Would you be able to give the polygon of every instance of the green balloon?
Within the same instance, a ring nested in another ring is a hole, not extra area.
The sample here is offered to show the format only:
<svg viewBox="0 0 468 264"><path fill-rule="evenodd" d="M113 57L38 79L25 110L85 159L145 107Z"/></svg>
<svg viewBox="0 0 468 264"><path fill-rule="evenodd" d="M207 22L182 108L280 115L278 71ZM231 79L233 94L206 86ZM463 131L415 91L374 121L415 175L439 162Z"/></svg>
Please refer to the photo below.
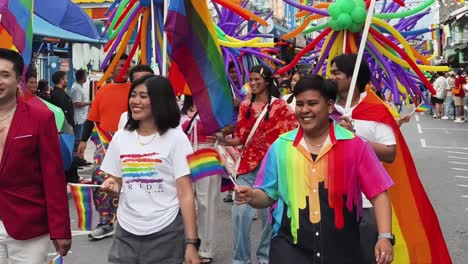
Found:
<svg viewBox="0 0 468 264"><path fill-rule="evenodd" d="M355 3L358 8L361 8L365 10L366 8L366 4L364 0L354 0Z"/></svg>
<svg viewBox="0 0 468 264"><path fill-rule="evenodd" d="M44 104L48 107L48 109L54 113L57 130L60 132L62 128L64 123L65 117L64 113L61 108L58 107L42 99L41 99Z"/></svg>
<svg viewBox="0 0 468 264"><path fill-rule="evenodd" d="M343 13L338 17L337 22L340 28L346 29L350 27L351 26L353 22L351 16L348 14Z"/></svg>
<svg viewBox="0 0 468 264"><path fill-rule="evenodd" d="M367 14L366 10L361 8L356 8L352 11L351 16L354 23L361 23L365 22Z"/></svg>
<svg viewBox="0 0 468 264"><path fill-rule="evenodd" d="M363 26L363 23L352 23L352 24L349 28L349 29L351 32L355 32L356 33L361 31Z"/></svg>
<svg viewBox="0 0 468 264"><path fill-rule="evenodd" d="M434 0L429 0L424 3L409 10L404 11L397 13L383 13L375 14L374 17L381 19L391 19L402 18L416 14L429 7L436 1Z"/></svg>
<svg viewBox="0 0 468 264"><path fill-rule="evenodd" d="M355 3L353 1L345 0L344 1L340 1L340 4L339 2L341 12L344 13L350 14L354 9L355 7Z"/></svg>
<svg viewBox="0 0 468 264"><path fill-rule="evenodd" d="M340 14L341 12L340 7L338 3L334 3L330 5L328 9L328 12L331 17L333 17L337 18Z"/></svg>
<svg viewBox="0 0 468 264"><path fill-rule="evenodd" d="M337 20L335 17L331 17L328 23L330 27L331 28L336 31L339 31L339 28Z"/></svg>

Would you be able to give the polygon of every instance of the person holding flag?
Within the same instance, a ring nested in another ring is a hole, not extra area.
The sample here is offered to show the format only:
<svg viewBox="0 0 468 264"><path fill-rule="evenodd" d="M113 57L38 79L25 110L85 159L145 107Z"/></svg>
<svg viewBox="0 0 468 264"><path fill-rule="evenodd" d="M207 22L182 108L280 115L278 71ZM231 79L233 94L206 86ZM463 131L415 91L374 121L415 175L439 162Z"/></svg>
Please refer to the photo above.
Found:
<svg viewBox="0 0 468 264"><path fill-rule="evenodd" d="M281 135L270 147L262 163L253 189L248 186L240 186L236 188L236 204L248 204L256 208L264 208L271 207L272 222L274 234L270 244L270 264L294 262L299 264L314 263L363 263L359 245L359 220L362 205L361 190L375 207L379 234L392 234L392 223L391 206L387 191L394 183L379 161L371 147L360 138L328 118L334 107L334 99L338 93L336 83L317 75L309 75L299 80L293 93L296 99L296 114L300 127ZM380 239L376 242L374 261L380 264L393 262L393 249L390 239Z"/></svg>

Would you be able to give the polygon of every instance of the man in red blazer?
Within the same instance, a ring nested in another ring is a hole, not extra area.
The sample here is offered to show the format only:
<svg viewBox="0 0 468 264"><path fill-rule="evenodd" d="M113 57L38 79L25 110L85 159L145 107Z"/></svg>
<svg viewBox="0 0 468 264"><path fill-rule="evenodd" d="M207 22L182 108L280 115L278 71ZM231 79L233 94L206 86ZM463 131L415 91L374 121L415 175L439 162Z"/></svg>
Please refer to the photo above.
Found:
<svg viewBox="0 0 468 264"><path fill-rule="evenodd" d="M43 264L46 260L49 237L52 241L59 255L66 255L71 246L71 237L68 201L66 190L66 184L62 162L58 136L53 113L46 108L37 104L25 102L17 98L21 74L24 64L20 55L12 50L0 49L0 263L7 263L7 257L10 264Z"/></svg>

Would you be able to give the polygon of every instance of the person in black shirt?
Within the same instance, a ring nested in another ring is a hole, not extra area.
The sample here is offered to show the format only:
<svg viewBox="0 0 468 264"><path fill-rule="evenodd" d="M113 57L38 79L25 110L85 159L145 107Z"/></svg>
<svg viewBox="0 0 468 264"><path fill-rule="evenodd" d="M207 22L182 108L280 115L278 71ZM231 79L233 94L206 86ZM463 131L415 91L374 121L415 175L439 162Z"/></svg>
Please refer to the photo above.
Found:
<svg viewBox="0 0 468 264"><path fill-rule="evenodd" d="M51 94L51 103L61 108L64 112L67 123L73 128L74 122L74 109L72 100L66 91L68 85L67 76L66 72L62 71L56 71L52 76L52 80L55 85L53 90Z"/></svg>
<svg viewBox="0 0 468 264"><path fill-rule="evenodd" d="M52 76L52 80L55 85L50 98L50 102L55 105L61 108L64 113L66 121L59 132L64 133L70 134L74 134L73 130L74 122L74 108L72 100L66 91L68 85L67 76L66 72L62 71L56 71ZM76 160L73 160L70 168L65 171L67 182L78 183L79 181L79 177L77 171L77 165Z"/></svg>

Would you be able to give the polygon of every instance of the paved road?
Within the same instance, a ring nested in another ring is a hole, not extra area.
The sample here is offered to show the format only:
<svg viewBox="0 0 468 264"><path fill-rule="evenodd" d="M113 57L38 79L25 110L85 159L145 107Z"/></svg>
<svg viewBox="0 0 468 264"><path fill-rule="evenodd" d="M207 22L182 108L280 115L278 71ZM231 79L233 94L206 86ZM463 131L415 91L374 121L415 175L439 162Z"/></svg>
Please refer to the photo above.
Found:
<svg viewBox="0 0 468 264"><path fill-rule="evenodd" d="M468 123L459 124L449 121L433 119L427 115L418 114L410 123L403 126L402 130L413 155L421 180L438 215L447 244L454 263L458 264L467 263L468 253ZM87 235L74 232L72 251L65 259L65 263L69 264L102 263L107 263L107 253L111 243L111 238L95 242L88 241ZM232 232L230 216L230 204L222 203L223 193L220 197L218 223L213 227L216 231L216 263L225 264L232 263ZM255 221L252 230L254 237L258 238L260 231L260 221ZM74 205L70 203L72 218L72 229L76 230L76 215ZM89 177L90 169L81 172L84 177ZM254 239L252 247L256 248L258 242ZM92 154L91 147L87 152L88 158ZM50 251L52 256L54 250L51 246Z"/></svg>

